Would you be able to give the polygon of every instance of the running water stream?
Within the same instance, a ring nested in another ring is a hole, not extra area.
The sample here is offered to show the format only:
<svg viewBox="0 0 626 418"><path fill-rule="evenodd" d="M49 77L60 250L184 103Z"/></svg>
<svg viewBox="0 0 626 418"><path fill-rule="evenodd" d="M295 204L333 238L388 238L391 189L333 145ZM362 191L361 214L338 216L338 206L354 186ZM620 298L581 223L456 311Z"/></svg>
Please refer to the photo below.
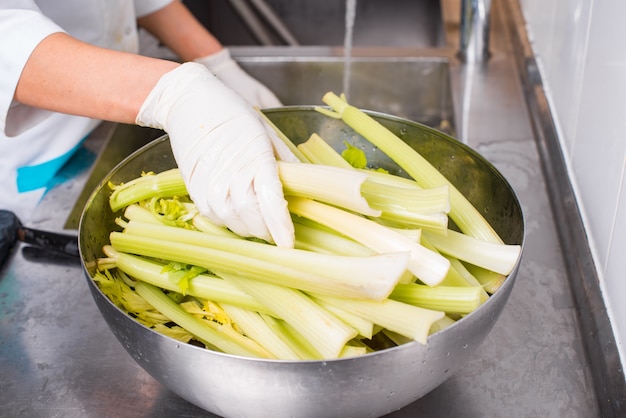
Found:
<svg viewBox="0 0 626 418"><path fill-rule="evenodd" d="M344 45L344 63L343 86L343 93L349 98L351 71L352 52L353 34L353 30L356 12L356 0L346 0L345 26Z"/></svg>

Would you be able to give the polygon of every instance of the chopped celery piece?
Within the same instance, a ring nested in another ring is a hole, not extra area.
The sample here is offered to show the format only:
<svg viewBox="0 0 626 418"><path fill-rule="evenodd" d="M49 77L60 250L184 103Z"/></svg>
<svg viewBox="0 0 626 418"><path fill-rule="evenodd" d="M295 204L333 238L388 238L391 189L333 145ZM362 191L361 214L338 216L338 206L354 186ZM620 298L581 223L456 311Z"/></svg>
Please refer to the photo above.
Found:
<svg viewBox="0 0 626 418"><path fill-rule="evenodd" d="M369 216L380 217L381 211L370 207L367 200L361 194L361 186L367 178L367 174L351 169L313 164L292 163L278 162L279 174L285 194L295 196L306 197Z"/></svg>
<svg viewBox="0 0 626 418"><path fill-rule="evenodd" d="M288 345L290 349L298 355L298 357L304 360L317 360L320 358L320 354L309 343L284 321L269 315L264 314L260 314L261 317L273 331L284 343Z"/></svg>
<svg viewBox="0 0 626 418"><path fill-rule="evenodd" d="M356 331L327 311L323 309L306 295L298 290L243 278L235 275L218 272L220 276L238 286L261 302L292 327L315 348L323 358L337 358L346 342L358 335Z"/></svg>
<svg viewBox="0 0 626 418"><path fill-rule="evenodd" d="M310 136L308 140L298 145L298 149L305 155L308 160L315 164L347 168L352 168L352 166L324 140L319 135L314 133Z"/></svg>
<svg viewBox="0 0 626 418"><path fill-rule="evenodd" d="M444 278L449 268L450 263L446 258L437 253L430 250L394 231L372 221L322 203L303 198L288 196L287 199L290 212L307 218L331 228L380 253L386 253L394 251L406 251L410 253L410 260L408 264L408 269L421 280L428 285L435 286Z"/></svg>
<svg viewBox="0 0 626 418"><path fill-rule="evenodd" d="M431 233L425 230L424 237L436 248L442 253L447 254L466 262L504 275L508 275L516 265L521 249L521 245L510 245L497 243L486 241L452 230L448 230L446 235L442 234Z"/></svg>
<svg viewBox="0 0 626 418"><path fill-rule="evenodd" d="M456 321L448 316L445 316L439 320L434 322L431 327L431 334L442 330L454 324Z"/></svg>
<svg viewBox="0 0 626 418"><path fill-rule="evenodd" d="M270 313L268 309L249 295L238 288L220 278L210 274L204 273L190 279L186 290L186 294L206 299L233 304L260 312ZM112 246L104 246L103 251L109 258L102 261L113 262L113 265L133 278L170 291L181 292L178 287L170 278L171 274L163 271L164 265L143 257L116 251Z"/></svg>
<svg viewBox="0 0 626 418"><path fill-rule="evenodd" d="M367 353L367 348L364 346L355 346L350 344L346 344L343 348L339 356L341 358L355 357L363 355Z"/></svg>
<svg viewBox="0 0 626 418"><path fill-rule="evenodd" d="M372 208L382 212L377 216L398 222L404 222L409 226L424 227L441 230L448 226L448 220L447 213L450 207L447 185L429 189L420 188L415 181L373 170L357 169L355 171L366 174L367 178L363 183L360 190L363 197ZM354 169L348 162L317 134L313 134L307 141L298 145L311 161L317 164Z"/></svg>
<svg viewBox="0 0 626 418"><path fill-rule="evenodd" d="M370 205L384 211L391 211L397 207L401 208L405 211L416 212L420 214L443 213L447 214L450 210L449 195L449 189L447 185L427 189L415 187L411 188L378 181L375 177L368 177L361 188L362 193Z"/></svg>
<svg viewBox="0 0 626 418"><path fill-rule="evenodd" d="M220 237L196 231L162 225L146 224L130 221L124 231L111 233L111 245L120 251L159 258L163 258L207 268L212 271L222 271L268 282L326 294L340 294L376 300L381 300L387 297L407 269L409 255L403 248L393 252L363 257L357 257L321 254L302 250L283 248L252 241Z"/></svg>
<svg viewBox="0 0 626 418"><path fill-rule="evenodd" d="M429 309L447 312L448 313L470 313L480 306L481 302L481 287L467 287L441 286L432 287L419 284L398 284L390 296L390 298L396 300Z"/></svg>
<svg viewBox="0 0 626 418"><path fill-rule="evenodd" d="M134 219L142 222L160 224L162 223L161 220L154 215L153 212L143 207L138 204L131 204L125 208L124 213L124 217L127 219Z"/></svg>
<svg viewBox="0 0 626 418"><path fill-rule="evenodd" d="M316 295L319 299L360 316L382 327L398 333L421 343L426 344L431 324L445 316L444 312L431 310L389 299L379 302L341 298L326 296Z"/></svg>
<svg viewBox="0 0 626 418"><path fill-rule="evenodd" d="M502 274L492 271L483 268L469 263L463 263L466 268L470 274L472 274L485 290L487 293L492 294L496 292L502 284L506 278L506 276Z"/></svg>
<svg viewBox="0 0 626 418"><path fill-rule="evenodd" d="M147 173L127 183L114 186L109 201L112 211L115 212L131 204L156 197L169 197L187 194L187 189L181 177L178 169L172 169L157 174L151 173Z"/></svg>
<svg viewBox="0 0 626 418"><path fill-rule="evenodd" d="M230 327L226 327L211 321L204 321L187 312L164 293L161 289L146 283L138 281L135 286L137 293L164 315L172 321L188 331L201 341L205 341L226 353L244 356L266 358L274 358L274 356L251 339L243 336L235 331Z"/></svg>
<svg viewBox="0 0 626 418"><path fill-rule="evenodd" d="M294 219L295 237L295 248L319 253L352 256L370 256L376 253L372 250L359 243L344 236L333 232L309 225L301 223L299 219Z"/></svg>
<svg viewBox="0 0 626 418"><path fill-rule="evenodd" d="M400 167L423 187L428 188L449 185L450 201L451 208L449 216L464 233L487 241L501 243L501 239L492 227L477 209L442 174L414 149L381 124L361 110L349 104L344 100L330 91L323 96L323 102L331 107L344 122L390 157Z"/></svg>
<svg viewBox="0 0 626 418"><path fill-rule="evenodd" d="M203 232L225 237L230 238L235 238L239 239L241 237L224 227L216 225L203 215L198 214L193 218L192 223L195 228ZM129 220L133 220L130 217Z"/></svg>
<svg viewBox="0 0 626 418"><path fill-rule="evenodd" d="M374 324L370 321L334 305L328 303L322 300L313 298L317 303L356 330L358 334L366 338L371 339L374 332Z"/></svg>
<svg viewBox="0 0 626 418"><path fill-rule="evenodd" d="M278 359L293 360L301 359L297 353L277 335L269 325L265 321L258 312L248 310L239 306L225 303L219 304L224 310L243 332L270 352Z"/></svg>

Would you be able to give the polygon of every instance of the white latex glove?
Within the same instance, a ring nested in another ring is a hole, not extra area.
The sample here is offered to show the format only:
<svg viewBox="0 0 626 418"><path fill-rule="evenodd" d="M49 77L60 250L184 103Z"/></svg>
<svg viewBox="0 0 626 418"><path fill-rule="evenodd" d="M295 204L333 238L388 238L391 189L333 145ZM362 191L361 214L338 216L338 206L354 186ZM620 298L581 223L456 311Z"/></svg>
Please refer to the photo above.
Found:
<svg viewBox="0 0 626 418"><path fill-rule="evenodd" d="M259 108L281 107L282 105L278 98L267 87L251 76L240 67L236 61L232 59L230 52L227 48L224 48L216 53L205 57L196 59L195 61L205 66L223 82L242 96L248 103Z"/></svg>
<svg viewBox="0 0 626 418"><path fill-rule="evenodd" d="M143 104L136 119L136 124L165 130L169 135L173 153L190 195L200 212L217 224L226 226L239 235L257 237L284 247L294 247L294 230L278 175L278 170L272 143L276 134L253 108L242 98L199 63L186 63L161 77Z"/></svg>

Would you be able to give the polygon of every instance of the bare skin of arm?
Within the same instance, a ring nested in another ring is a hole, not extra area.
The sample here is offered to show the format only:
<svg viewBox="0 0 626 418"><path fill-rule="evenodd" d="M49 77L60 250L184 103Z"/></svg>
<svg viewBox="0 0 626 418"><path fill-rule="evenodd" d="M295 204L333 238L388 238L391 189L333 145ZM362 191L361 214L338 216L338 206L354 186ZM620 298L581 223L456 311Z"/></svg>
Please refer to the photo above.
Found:
<svg viewBox="0 0 626 418"><path fill-rule="evenodd" d="M182 2L174 1L153 13L138 19L139 25L145 29L162 42L180 57L184 61L191 61L217 52L223 48L219 42L193 15Z"/></svg>
<svg viewBox="0 0 626 418"><path fill-rule="evenodd" d="M122 123L135 123L135 119L143 102L161 76L177 67L178 63L100 48L81 42L63 33L55 33L47 37L35 48L23 70L15 92L15 100L24 104L53 111ZM184 60L190 60L219 51L223 46L206 30L180 2L175 1L167 6L140 19L139 23L156 36Z"/></svg>

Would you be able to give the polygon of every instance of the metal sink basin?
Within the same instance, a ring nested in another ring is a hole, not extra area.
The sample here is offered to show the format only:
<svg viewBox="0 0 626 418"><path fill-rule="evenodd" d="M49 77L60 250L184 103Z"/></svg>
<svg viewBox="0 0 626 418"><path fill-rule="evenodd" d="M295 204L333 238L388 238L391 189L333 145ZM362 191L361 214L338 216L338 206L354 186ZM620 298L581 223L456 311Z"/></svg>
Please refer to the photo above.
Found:
<svg viewBox="0 0 626 418"><path fill-rule="evenodd" d="M331 90L338 94L346 92L350 103L361 108L390 114L419 122L451 134L453 129L453 110L449 72L449 63L447 59L435 57L354 57L350 60L348 84L344 86L344 71L346 64L342 57L266 56L242 56L238 57L240 64L251 74L261 80L274 92L285 105L323 105L321 100L324 93Z"/></svg>

